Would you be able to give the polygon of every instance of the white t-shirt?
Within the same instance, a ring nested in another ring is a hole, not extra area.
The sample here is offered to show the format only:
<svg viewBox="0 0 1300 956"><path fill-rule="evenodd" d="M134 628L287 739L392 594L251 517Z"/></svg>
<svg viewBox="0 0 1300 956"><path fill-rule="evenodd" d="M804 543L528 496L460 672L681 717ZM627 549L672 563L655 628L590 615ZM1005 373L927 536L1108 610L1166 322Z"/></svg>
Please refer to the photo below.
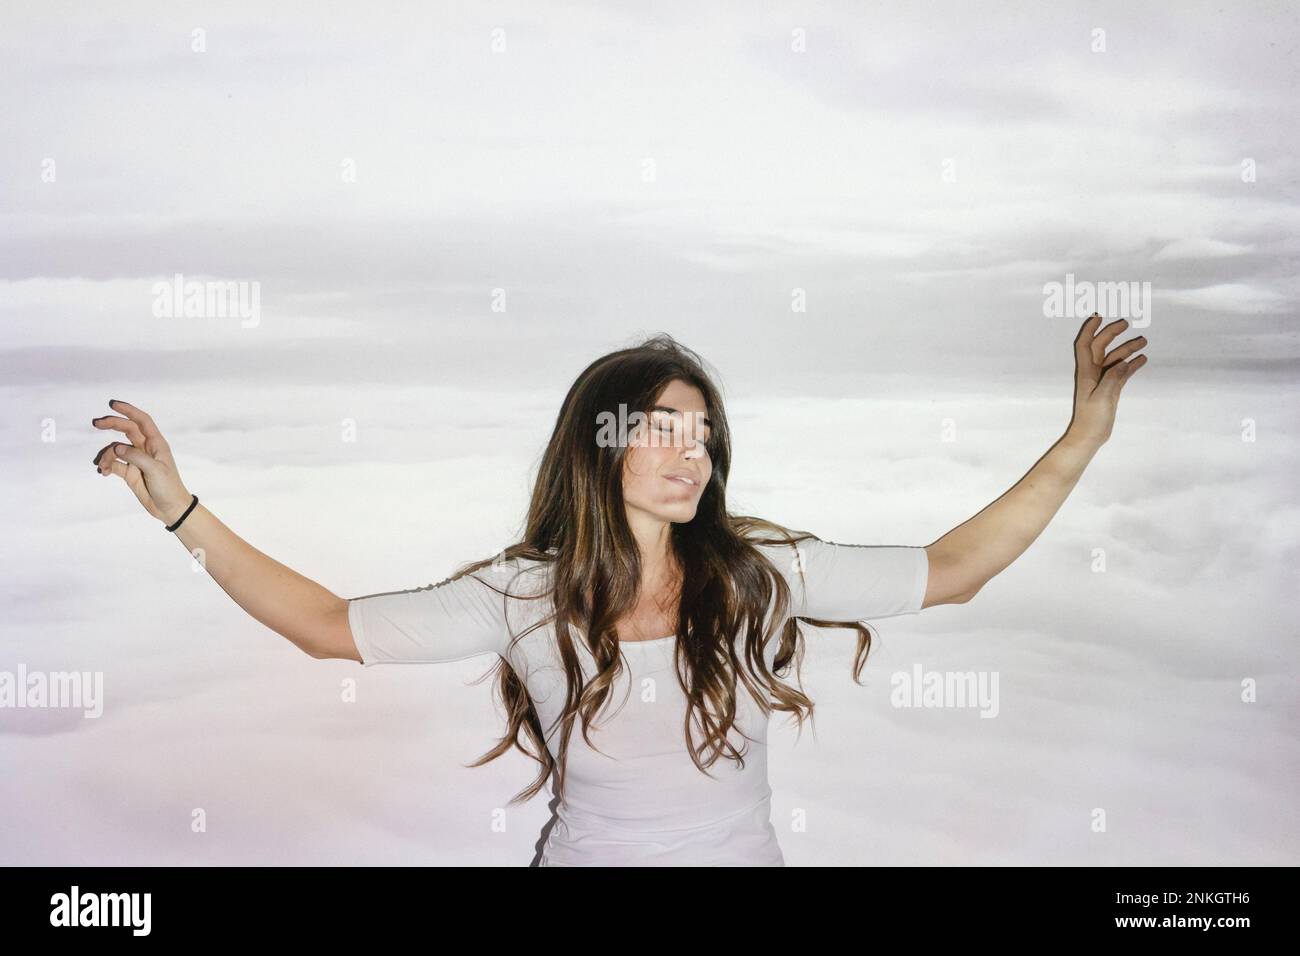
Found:
<svg viewBox="0 0 1300 956"><path fill-rule="evenodd" d="M625 665L590 733L597 750L585 744L578 719L569 738L565 792L539 862L542 866L595 865L785 865L771 820L767 760L768 720L742 682L738 682L737 716L729 738L738 750L747 744L744 768L722 755L703 774L690 759L685 738L686 700L673 669L674 635L655 640L620 643ZM350 628L364 665L449 662L492 653L503 656L525 684L548 738L548 747L557 758L561 728L557 722L566 689L552 625L542 625L511 647L509 633L517 634L554 611L547 599L521 600L514 596L545 592L548 567L540 562L515 560L436 585L351 599L348 606ZM928 582L928 559L924 547L844 545L807 538L796 545L757 546L790 585L790 615L840 621L863 621L919 612ZM594 675L594 662L575 627L570 630L586 678ZM764 654L770 668L779 642L772 640ZM510 598L494 591L475 576L509 592ZM694 742L704 740L696 725Z"/></svg>

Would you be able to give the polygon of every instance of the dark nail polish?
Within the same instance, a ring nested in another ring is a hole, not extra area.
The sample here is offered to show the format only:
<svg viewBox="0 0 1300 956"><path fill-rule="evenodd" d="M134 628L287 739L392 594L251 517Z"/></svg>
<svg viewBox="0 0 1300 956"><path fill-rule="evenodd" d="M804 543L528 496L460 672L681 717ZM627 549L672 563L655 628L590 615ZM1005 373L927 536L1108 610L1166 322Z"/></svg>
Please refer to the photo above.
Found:
<svg viewBox="0 0 1300 956"><path fill-rule="evenodd" d="M102 469L97 466L97 473L101 474L102 476Z"/></svg>

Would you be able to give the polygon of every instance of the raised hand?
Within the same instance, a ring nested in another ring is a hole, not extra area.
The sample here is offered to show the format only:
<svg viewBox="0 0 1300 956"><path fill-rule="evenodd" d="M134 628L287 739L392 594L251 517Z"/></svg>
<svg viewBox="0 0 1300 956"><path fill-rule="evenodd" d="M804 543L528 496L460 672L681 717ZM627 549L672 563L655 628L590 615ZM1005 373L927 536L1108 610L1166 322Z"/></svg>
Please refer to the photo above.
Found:
<svg viewBox="0 0 1300 956"><path fill-rule="evenodd" d="M1107 325L1098 332L1103 318L1095 312L1082 325L1074 343L1076 365L1073 416L1065 434L1073 440L1097 447L1106 442L1111 435L1121 391L1127 380L1148 361L1145 355L1128 358L1148 343L1144 336L1137 336L1107 353L1106 349L1130 324L1123 318Z"/></svg>
<svg viewBox="0 0 1300 956"><path fill-rule="evenodd" d="M108 404L121 415L106 415L91 420L95 428L121 431L129 442L114 442L103 447L92 460L101 475L115 474L123 479L149 514L166 524L173 524L191 504L192 496L181 480L169 446L151 417L139 408L119 400L113 400Z"/></svg>

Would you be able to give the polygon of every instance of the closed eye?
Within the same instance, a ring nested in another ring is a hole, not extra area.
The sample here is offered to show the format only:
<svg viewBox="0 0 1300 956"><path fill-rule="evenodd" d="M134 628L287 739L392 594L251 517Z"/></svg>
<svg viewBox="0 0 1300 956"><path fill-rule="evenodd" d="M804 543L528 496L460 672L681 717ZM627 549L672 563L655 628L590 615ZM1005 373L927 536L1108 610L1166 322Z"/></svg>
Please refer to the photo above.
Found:
<svg viewBox="0 0 1300 956"><path fill-rule="evenodd" d="M705 450L706 454L713 456L713 448L712 437L711 435L697 441L697 445ZM662 433L670 435L675 434L676 430L671 424L660 424L657 429Z"/></svg>

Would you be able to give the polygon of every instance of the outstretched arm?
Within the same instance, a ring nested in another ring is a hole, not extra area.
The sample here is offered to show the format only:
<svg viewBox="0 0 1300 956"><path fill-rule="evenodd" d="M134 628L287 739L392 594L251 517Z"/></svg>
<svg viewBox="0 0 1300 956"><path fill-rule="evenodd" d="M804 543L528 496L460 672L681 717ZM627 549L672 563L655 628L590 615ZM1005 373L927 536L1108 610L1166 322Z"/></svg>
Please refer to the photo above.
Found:
<svg viewBox="0 0 1300 956"><path fill-rule="evenodd" d="M210 577L253 618L284 637L312 657L361 660L348 625L348 601L251 546L199 502L174 533L189 552L203 557L202 564ZM166 526L176 522L189 506L193 498L182 481L171 449L152 417L136 406L116 400L110 404L118 414L91 419L94 428L123 432L128 441L109 443L93 459L100 474L121 476L148 513Z"/></svg>
<svg viewBox="0 0 1300 956"><path fill-rule="evenodd" d="M1145 336L1134 338L1106 353L1107 346L1129 326L1125 319L1110 323L1098 333L1102 319L1096 312L1084 322L1074 344L1076 364L1073 416L1065 432L1014 486L980 512L926 547L931 570L923 606L967 602L990 580L1017 559L1039 535L1076 484L1093 455L1110 437L1121 389L1134 372L1146 363L1146 356L1128 357L1146 345Z"/></svg>

